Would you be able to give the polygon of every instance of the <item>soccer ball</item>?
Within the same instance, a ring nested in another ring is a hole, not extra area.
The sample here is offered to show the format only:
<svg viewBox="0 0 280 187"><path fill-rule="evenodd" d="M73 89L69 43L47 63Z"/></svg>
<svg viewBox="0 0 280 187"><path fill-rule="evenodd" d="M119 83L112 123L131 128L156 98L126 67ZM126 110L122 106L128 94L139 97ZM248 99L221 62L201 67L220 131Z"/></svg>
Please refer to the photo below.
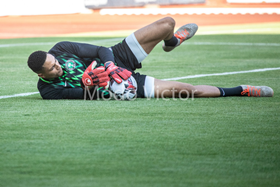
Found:
<svg viewBox="0 0 280 187"><path fill-rule="evenodd" d="M137 93L137 83L133 76L131 76L126 80L124 80L119 84L113 79L110 80L110 84L109 89L114 95L116 100L130 100L136 97Z"/></svg>

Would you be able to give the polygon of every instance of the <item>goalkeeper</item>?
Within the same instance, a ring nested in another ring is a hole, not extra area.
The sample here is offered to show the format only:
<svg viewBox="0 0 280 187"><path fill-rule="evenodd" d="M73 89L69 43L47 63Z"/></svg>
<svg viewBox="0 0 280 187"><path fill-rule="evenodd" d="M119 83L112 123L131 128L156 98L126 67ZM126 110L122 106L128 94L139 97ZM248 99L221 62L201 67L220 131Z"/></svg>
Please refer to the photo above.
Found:
<svg viewBox="0 0 280 187"><path fill-rule="evenodd" d="M195 97L214 97L237 96L250 96L269 97L273 96L273 91L270 87L264 86L254 86L244 85L231 88L223 88L205 85L199 85L195 86L190 84L172 81L165 81L153 78L153 77L136 73L135 70L142 67L142 62L159 42L163 41L163 50L169 52L180 45L183 42L194 36L198 28L196 24L187 24L181 27L174 33L175 21L170 16L157 21L138 30L127 37L121 42L109 48L82 43L68 42L59 42L47 52L41 51L36 51L31 54L28 59L28 66L39 76L38 89L43 99L81 99L90 98L111 97L106 88L108 86L108 82L112 77L117 83L127 79L132 75L136 80L138 85L137 94L137 98L154 97L187 97L190 93ZM91 88L89 92L82 88L87 85Z"/></svg>

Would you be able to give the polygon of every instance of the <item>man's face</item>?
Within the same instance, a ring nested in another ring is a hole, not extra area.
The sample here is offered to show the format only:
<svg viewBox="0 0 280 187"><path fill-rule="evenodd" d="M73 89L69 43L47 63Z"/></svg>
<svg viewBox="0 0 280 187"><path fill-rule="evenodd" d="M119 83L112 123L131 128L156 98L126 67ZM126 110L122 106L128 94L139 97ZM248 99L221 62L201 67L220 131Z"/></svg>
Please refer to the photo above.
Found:
<svg viewBox="0 0 280 187"><path fill-rule="evenodd" d="M38 74L40 78L41 77L46 79L50 79L59 77L63 75L63 71L59 63L52 54L47 54L47 57L45 63L43 64L43 68L42 73Z"/></svg>

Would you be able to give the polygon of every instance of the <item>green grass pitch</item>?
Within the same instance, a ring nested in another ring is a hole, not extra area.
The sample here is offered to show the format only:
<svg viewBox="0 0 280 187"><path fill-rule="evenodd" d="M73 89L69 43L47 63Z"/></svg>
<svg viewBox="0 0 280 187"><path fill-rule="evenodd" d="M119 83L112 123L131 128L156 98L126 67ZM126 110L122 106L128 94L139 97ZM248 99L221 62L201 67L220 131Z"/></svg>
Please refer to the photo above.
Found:
<svg viewBox="0 0 280 187"><path fill-rule="evenodd" d="M225 87L237 86L242 84L265 85L274 88L274 98L258 98L240 97L192 99L186 100L138 99L131 101L42 100L39 94L22 97L0 99L0 186L7 187L19 186L26 187L51 186L64 187L84 187L101 186L106 187L155 186L184 186L207 187L244 186L249 187L279 186L280 182L280 70L271 71L197 78L180 80L194 85L203 84ZM262 35L198 35L170 53L164 53L159 44L143 63L143 67L139 72L162 79L192 75L218 73L280 67L280 42L278 34ZM29 70L26 63L28 55L35 50L47 50L59 41L66 40L87 42L98 45L111 46L122 39L108 38L80 37L63 38L53 37L54 38L0 39L0 96L31 92L36 92L37 76ZM264 45L252 45L259 42Z"/></svg>

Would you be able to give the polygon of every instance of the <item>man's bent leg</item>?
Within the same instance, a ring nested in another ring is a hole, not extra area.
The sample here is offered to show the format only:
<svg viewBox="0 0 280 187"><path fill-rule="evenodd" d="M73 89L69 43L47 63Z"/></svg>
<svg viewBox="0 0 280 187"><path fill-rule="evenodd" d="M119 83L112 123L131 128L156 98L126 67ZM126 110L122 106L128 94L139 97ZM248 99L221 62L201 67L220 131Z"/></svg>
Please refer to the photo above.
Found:
<svg viewBox="0 0 280 187"><path fill-rule="evenodd" d="M134 32L135 37L146 53L149 54L152 50L160 41L164 40L168 40L172 38L174 34L174 32L175 22L173 18L169 17L164 17L166 18L161 19Z"/></svg>

